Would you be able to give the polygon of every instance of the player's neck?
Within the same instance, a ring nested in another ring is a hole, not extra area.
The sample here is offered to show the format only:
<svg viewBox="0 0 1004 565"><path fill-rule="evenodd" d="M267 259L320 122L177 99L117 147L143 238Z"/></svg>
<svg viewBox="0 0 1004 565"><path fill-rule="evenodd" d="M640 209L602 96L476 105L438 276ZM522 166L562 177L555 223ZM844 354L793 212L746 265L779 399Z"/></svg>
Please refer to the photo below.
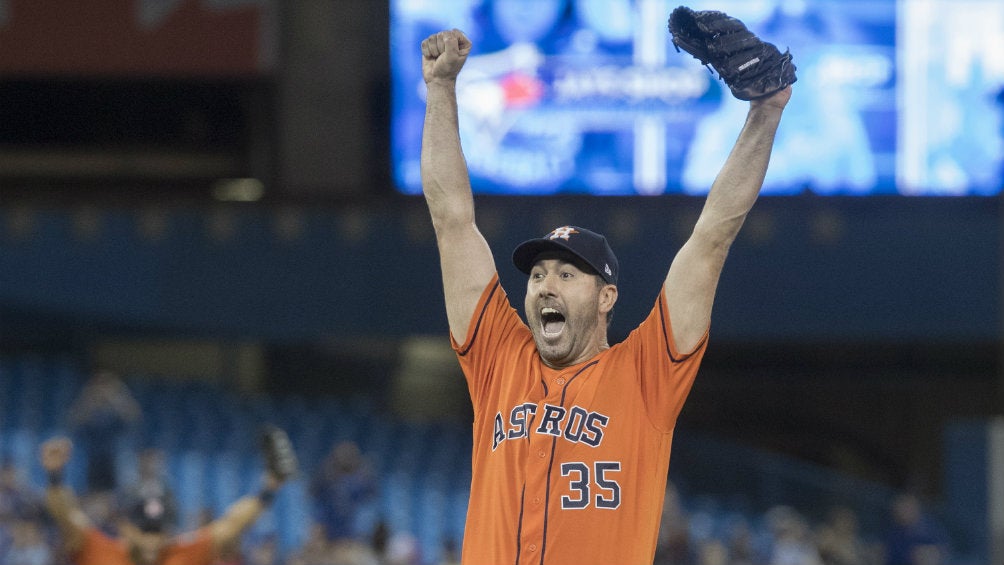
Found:
<svg viewBox="0 0 1004 565"><path fill-rule="evenodd" d="M552 370L559 371L578 366L591 361L610 348L604 335L603 341L583 352L570 361L550 361L541 355L541 360L545 366Z"/></svg>

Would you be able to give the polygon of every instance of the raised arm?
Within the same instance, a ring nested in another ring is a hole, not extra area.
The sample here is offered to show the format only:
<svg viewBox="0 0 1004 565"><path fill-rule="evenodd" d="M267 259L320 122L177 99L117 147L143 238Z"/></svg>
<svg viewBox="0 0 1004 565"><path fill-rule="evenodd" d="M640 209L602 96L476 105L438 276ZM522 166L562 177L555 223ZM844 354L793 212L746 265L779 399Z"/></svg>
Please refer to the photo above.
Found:
<svg viewBox="0 0 1004 565"><path fill-rule="evenodd" d="M265 472L264 486L259 493L242 497L230 505L221 517L211 522L208 526L215 550L218 552L234 545L242 534L251 526L270 505L278 489L283 482L270 472Z"/></svg>
<svg viewBox="0 0 1004 565"><path fill-rule="evenodd" d="M672 325L676 348L681 353L691 352L700 341L709 327L713 302L719 279L729 249L757 198L765 176L776 132L783 110L791 95L790 86L768 97L751 101L746 122L727 160L713 183L700 216L690 237L680 250L671 265L663 287Z"/></svg>
<svg viewBox="0 0 1004 565"><path fill-rule="evenodd" d="M73 556L82 546L87 528L91 528L91 523L79 505L73 492L63 481L64 471L72 453L72 443L67 437L57 437L44 442L40 449L40 458L42 466L48 476L48 484L45 495L46 508L59 529L66 553Z"/></svg>
<svg viewBox="0 0 1004 565"><path fill-rule="evenodd" d="M262 453L266 469L263 478L263 487L257 494L245 496L229 506L223 516L208 525L209 533L216 551L220 552L233 546L245 530L255 522L258 518L271 504L278 490L287 480L298 472L298 459L288 436L284 430L273 425L268 425L263 428L262 441Z"/></svg>
<svg viewBox="0 0 1004 565"><path fill-rule="evenodd" d="M427 87L427 104L421 150L421 175L424 195L430 211L439 249L448 322L451 333L458 342L464 341L470 321L480 295L496 270L490 249L475 223L473 198L466 163L460 143L456 86L457 77L472 47L471 42L460 30L438 32L421 43L423 77Z"/></svg>

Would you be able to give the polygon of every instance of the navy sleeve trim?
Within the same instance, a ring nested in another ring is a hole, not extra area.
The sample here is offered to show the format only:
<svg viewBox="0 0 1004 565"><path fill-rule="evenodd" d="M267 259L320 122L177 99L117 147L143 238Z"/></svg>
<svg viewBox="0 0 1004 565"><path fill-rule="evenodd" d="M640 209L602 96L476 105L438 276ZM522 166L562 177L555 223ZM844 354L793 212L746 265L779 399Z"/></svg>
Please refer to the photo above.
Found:
<svg viewBox="0 0 1004 565"><path fill-rule="evenodd" d="M457 354L460 356L465 356L473 346L475 342L483 319L489 304L490 304L495 293L498 289L500 285L500 281L497 279L484 303L478 317L474 331L471 336L470 341L464 349Z"/></svg>
<svg viewBox="0 0 1004 565"><path fill-rule="evenodd" d="M659 313L663 339L667 355L673 363L679 363L686 359L687 355L680 359L677 359L673 354L669 341L669 327L665 318L664 312L668 311L668 307L664 304L664 296L661 291L658 300Z"/></svg>

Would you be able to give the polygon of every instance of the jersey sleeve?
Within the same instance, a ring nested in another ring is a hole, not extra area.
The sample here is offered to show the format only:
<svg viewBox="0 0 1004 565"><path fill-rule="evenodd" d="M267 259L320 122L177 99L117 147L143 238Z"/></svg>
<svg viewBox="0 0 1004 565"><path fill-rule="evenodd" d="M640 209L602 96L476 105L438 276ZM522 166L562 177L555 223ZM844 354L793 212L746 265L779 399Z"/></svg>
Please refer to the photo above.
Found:
<svg viewBox="0 0 1004 565"><path fill-rule="evenodd" d="M655 304L649 315L629 336L624 342L636 366L636 373L644 404L652 424L658 429L668 432L672 430L691 389L707 346L708 336L707 331L693 351L681 352L676 350L670 319L663 292L660 291Z"/></svg>
<svg viewBox="0 0 1004 565"><path fill-rule="evenodd" d="M483 291L468 328L468 332L462 343L457 341L455 336L451 336L451 344L458 357L461 368L465 376L476 413L484 403L485 395L492 385L497 373L496 369L500 359L514 357L526 349L527 345L532 343L532 336L515 309L511 306L496 274Z"/></svg>

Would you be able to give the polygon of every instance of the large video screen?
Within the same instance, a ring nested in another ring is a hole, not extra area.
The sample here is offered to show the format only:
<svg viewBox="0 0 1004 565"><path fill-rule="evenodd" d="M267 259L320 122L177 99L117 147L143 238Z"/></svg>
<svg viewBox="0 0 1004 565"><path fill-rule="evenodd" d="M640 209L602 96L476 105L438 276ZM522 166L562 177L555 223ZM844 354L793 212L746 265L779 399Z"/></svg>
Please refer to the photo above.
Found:
<svg viewBox="0 0 1004 565"><path fill-rule="evenodd" d="M736 100L713 72L671 44L666 20L680 0L392 0L390 33L393 80L392 156L396 186L402 193L421 193L419 162L425 91L421 73L420 41L437 30L459 28L471 38L474 48L457 83L461 137L475 193L526 195L577 193L611 195L706 194L743 124L749 103ZM1004 183L1004 1L991 0L718 0L689 2L690 8L721 10L744 21L753 32L793 54L799 79L778 133L763 193L771 194L867 195L871 194L982 195L999 193Z"/></svg>

